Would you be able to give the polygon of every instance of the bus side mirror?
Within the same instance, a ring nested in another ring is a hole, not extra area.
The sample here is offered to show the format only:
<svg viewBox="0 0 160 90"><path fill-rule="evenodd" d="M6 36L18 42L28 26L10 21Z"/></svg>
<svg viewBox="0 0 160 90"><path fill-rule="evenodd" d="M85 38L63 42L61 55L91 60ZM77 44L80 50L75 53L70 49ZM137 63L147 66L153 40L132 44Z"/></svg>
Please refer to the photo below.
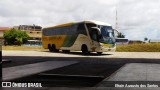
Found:
<svg viewBox="0 0 160 90"><path fill-rule="evenodd" d="M98 34L100 34L100 29L97 27L90 27L93 29L97 30Z"/></svg>

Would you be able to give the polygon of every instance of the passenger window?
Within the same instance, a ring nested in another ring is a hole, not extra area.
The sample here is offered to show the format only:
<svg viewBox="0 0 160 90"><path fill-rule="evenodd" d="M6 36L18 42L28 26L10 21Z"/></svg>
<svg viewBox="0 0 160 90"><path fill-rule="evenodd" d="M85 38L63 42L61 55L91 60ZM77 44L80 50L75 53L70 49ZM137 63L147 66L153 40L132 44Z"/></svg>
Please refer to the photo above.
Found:
<svg viewBox="0 0 160 90"><path fill-rule="evenodd" d="M98 34L97 30L92 29L90 35L92 40L98 41Z"/></svg>
<svg viewBox="0 0 160 90"><path fill-rule="evenodd" d="M79 24L78 25L77 32L78 34L82 34L87 35L86 30L84 24L85 23L81 23Z"/></svg>

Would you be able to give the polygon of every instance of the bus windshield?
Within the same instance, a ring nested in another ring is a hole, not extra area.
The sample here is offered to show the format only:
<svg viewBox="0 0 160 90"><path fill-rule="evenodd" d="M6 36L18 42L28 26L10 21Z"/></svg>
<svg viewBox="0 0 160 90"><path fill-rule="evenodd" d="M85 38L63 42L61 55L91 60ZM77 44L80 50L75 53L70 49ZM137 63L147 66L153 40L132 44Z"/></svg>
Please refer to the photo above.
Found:
<svg viewBox="0 0 160 90"><path fill-rule="evenodd" d="M99 39L100 42L103 43L110 43L111 44L115 43L114 36L114 31L111 26L100 26L100 29L101 35Z"/></svg>

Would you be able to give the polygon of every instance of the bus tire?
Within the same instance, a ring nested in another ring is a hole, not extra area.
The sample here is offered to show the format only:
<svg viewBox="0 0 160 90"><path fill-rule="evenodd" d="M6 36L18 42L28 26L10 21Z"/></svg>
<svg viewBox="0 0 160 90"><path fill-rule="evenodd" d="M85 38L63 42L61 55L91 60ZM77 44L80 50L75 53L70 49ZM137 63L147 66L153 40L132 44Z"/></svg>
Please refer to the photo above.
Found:
<svg viewBox="0 0 160 90"><path fill-rule="evenodd" d="M48 44L48 48L51 53L53 50L51 44Z"/></svg>
<svg viewBox="0 0 160 90"><path fill-rule="evenodd" d="M59 52L58 48L57 50L55 44L52 44L52 48L53 52Z"/></svg>
<svg viewBox="0 0 160 90"><path fill-rule="evenodd" d="M71 52L69 51L71 50L62 50L62 52L67 53Z"/></svg>
<svg viewBox="0 0 160 90"><path fill-rule="evenodd" d="M88 49L86 45L82 45L81 50L84 55L90 54L89 53Z"/></svg>
<svg viewBox="0 0 160 90"><path fill-rule="evenodd" d="M58 48L57 50L56 48L55 52L59 52Z"/></svg>
<svg viewBox="0 0 160 90"><path fill-rule="evenodd" d="M104 52L97 52L98 55L100 55Z"/></svg>

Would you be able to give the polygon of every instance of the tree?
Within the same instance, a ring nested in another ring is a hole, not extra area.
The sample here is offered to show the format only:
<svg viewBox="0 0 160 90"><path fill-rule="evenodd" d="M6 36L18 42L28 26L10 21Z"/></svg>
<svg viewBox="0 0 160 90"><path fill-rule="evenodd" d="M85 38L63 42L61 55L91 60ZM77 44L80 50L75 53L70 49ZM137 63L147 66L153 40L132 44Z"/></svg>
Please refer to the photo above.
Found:
<svg viewBox="0 0 160 90"><path fill-rule="evenodd" d="M144 41L147 41L149 39L146 37L145 36Z"/></svg>
<svg viewBox="0 0 160 90"><path fill-rule="evenodd" d="M20 45L26 43L29 38L29 37L26 33L25 31L15 30L17 29L11 29L11 30L4 32L3 38L4 36L5 42L9 45Z"/></svg>
<svg viewBox="0 0 160 90"><path fill-rule="evenodd" d="M119 32L117 36L117 38L125 38L125 35L120 32Z"/></svg>

